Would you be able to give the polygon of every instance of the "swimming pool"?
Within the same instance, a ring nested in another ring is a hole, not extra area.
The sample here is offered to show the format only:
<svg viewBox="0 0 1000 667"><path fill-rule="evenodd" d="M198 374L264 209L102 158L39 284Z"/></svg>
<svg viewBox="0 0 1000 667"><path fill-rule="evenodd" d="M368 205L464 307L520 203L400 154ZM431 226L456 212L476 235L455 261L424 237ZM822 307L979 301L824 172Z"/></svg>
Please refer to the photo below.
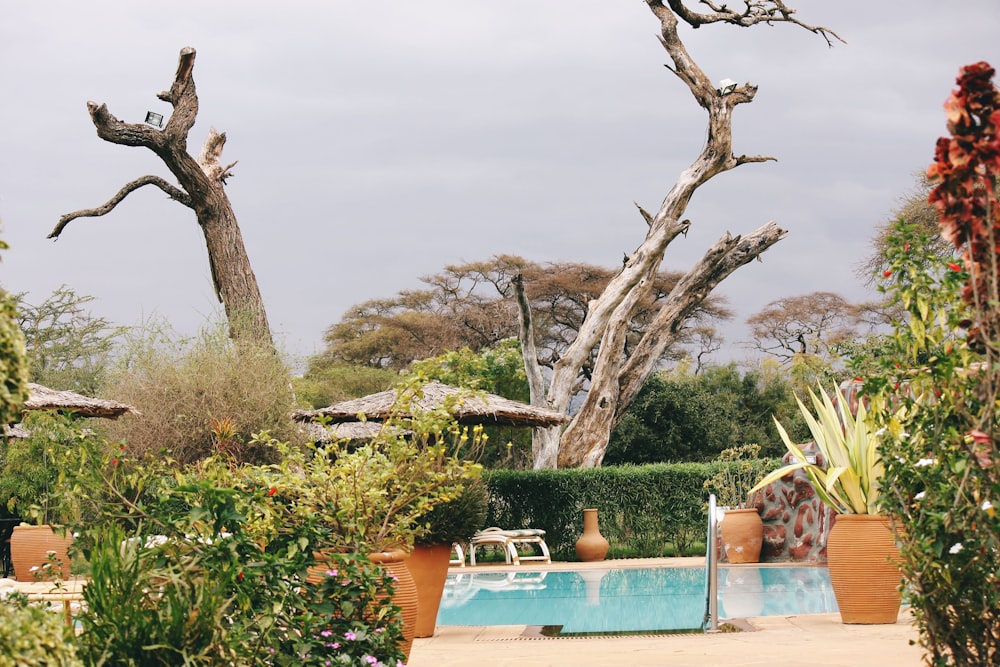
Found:
<svg viewBox="0 0 1000 667"><path fill-rule="evenodd" d="M705 610L705 568L623 568L570 571L465 572L449 575L437 621L438 625L509 625L562 626L561 634L690 630L702 627ZM723 618L831 612L838 611L826 567L741 567L719 568L719 615Z"/></svg>

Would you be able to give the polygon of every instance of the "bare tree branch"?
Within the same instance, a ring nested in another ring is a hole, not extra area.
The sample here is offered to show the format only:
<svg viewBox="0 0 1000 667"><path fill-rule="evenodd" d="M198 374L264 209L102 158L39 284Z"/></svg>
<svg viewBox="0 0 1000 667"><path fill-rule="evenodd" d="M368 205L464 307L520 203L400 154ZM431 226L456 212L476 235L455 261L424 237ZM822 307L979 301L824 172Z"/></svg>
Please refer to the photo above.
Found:
<svg viewBox="0 0 1000 667"><path fill-rule="evenodd" d="M187 193L175 187L160 177L153 175L146 175L132 181L124 186L107 202L99 207L75 211L61 216L56 226L46 238L57 239L69 222L81 217L100 217L112 211L130 193L146 185L154 185L167 194L170 198L192 208L192 203Z"/></svg>
<svg viewBox="0 0 1000 667"><path fill-rule="evenodd" d="M784 22L791 23L823 37L829 46L833 46L833 39L846 44L846 41L830 29L823 26L813 26L800 21L793 15L797 12L779 0L743 0L744 9L740 12L729 8L727 4L719 4L710 0L699 0L699 4L708 7L711 11L707 13L696 12L688 8L683 0L668 0L669 7L684 21L694 28L698 28L702 25L722 22L744 27L748 27L761 23L770 25L776 22Z"/></svg>

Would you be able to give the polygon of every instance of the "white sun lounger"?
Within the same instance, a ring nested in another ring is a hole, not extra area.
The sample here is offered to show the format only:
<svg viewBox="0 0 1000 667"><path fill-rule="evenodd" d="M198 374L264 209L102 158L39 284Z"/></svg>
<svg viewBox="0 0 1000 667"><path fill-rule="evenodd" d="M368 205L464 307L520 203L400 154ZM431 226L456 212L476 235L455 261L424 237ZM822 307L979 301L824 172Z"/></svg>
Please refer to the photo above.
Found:
<svg viewBox="0 0 1000 667"><path fill-rule="evenodd" d="M469 549L470 565L476 566L476 547L491 545L500 546L504 549L506 564L520 565L524 561L539 561L547 564L552 562L548 548L544 540L545 531L538 529L528 529L506 530L496 527L492 527L477 532L471 539ZM518 547L522 545L530 545L539 549L540 555L521 556L518 551Z"/></svg>

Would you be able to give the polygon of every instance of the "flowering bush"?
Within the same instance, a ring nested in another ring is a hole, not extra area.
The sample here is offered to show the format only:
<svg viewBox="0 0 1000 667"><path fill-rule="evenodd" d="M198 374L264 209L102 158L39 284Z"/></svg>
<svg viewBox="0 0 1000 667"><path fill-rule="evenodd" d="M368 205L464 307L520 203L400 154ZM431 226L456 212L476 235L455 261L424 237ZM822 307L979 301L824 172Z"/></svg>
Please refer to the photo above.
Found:
<svg viewBox="0 0 1000 667"><path fill-rule="evenodd" d="M344 554L330 554L318 582L311 581L304 586L301 598L291 613L274 661L274 665L354 665L364 667L400 667L405 656L398 646L403 632L398 619L399 610L389 599L393 589L393 578L385 570L357 556Z"/></svg>
<svg viewBox="0 0 1000 667"><path fill-rule="evenodd" d="M205 460L198 467L167 473L153 464L139 467L129 460L113 466L108 460L110 497L118 500L95 504L102 512L88 528L86 553L92 576L84 591L85 610L81 614L80 654L88 664L193 664L286 665L315 664L385 665L395 667L400 654L393 643L402 632L398 610L389 601L391 581L373 566L343 558L336 567L340 575L317 586L306 583L306 573L315 565L314 548L323 543L324 528L296 513L279 494L221 460ZM341 635L340 647L333 648L332 632Z"/></svg>
<svg viewBox="0 0 1000 667"><path fill-rule="evenodd" d="M890 436L882 442L886 478L885 509L901 523L901 553L908 594L924 646L933 665L1000 665L1000 521L995 509L1000 503L1000 466L997 397L1000 393L1000 274L997 260L1000 247L1000 206L996 203L997 175L1000 171L1000 94L992 84L993 68L980 63L962 69L957 89L946 105L950 136L940 139L929 177L936 185L929 200L938 207L942 234L956 245L961 261L947 261L921 249L929 246L916 230L901 220L889 231L884 288L909 315L897 327L880 375L867 381L864 391L872 400L899 407L882 425Z"/></svg>

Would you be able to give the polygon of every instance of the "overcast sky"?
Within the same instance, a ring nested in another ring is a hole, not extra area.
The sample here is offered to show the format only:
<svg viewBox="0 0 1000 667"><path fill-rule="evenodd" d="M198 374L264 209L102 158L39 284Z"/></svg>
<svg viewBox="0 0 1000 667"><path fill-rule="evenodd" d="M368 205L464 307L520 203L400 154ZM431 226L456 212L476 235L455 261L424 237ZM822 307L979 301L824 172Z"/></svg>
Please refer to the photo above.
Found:
<svg viewBox="0 0 1000 667"><path fill-rule="evenodd" d="M0 284L37 304L62 284L96 298L92 312L123 325L163 316L181 333L192 333L221 311L214 297L204 243L192 212L149 186L131 195L111 215L73 221L56 243L45 238L63 213L104 203L125 183L143 174L170 175L149 150L112 145L97 138L85 102L103 102L121 119L139 123L147 111L170 112L154 95L170 87L181 47L195 46L200 111L188 147L196 155L210 126L228 134L223 163L239 160L228 188L277 339L291 355L302 357L322 350L322 333L353 304L421 286L418 278L452 264L509 252L537 261L576 261L615 266L642 241L645 225L632 202L653 211L704 143L705 115L667 68L655 18L641 0L454 0L200 1L144 2L6 0L0 4L0 216L11 249L2 256ZM756 262L740 269L717 290L737 313L723 358L743 358L744 319L777 298L834 290L855 301L871 298L854 273L868 251L873 226L885 220L932 158L935 139L945 131L942 106L962 65L983 60L1000 67L1000 0L792 0L801 21L829 26L848 42L829 49L823 39L788 24L742 29L716 25L682 32L691 53L713 80L728 78L760 86L756 100L736 111L733 144L737 153L774 155L779 161L746 165L717 177L699 190L687 212L694 228L670 246L663 268L685 270L724 232L748 232L773 219L790 234Z"/></svg>

